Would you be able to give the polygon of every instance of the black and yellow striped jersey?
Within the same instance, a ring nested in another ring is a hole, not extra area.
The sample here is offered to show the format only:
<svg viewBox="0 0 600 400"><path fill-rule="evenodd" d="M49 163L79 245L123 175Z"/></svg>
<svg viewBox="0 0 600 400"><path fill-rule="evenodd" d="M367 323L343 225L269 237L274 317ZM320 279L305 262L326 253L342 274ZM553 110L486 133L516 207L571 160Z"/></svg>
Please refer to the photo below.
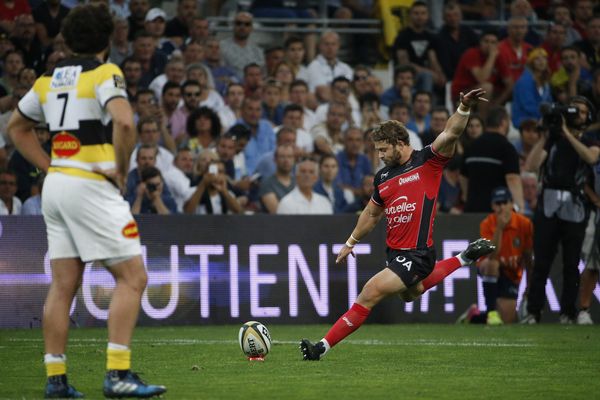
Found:
<svg viewBox="0 0 600 400"><path fill-rule="evenodd" d="M112 141L112 124L110 115L106 111L105 106L112 99L119 97L127 98L125 83L121 70L115 64L103 63L93 58L75 58L61 61L54 69L37 79L33 87L19 102L18 108L23 116L34 121L47 123L52 137L51 167L48 172L59 172L91 179L103 180L104 176L91 172L95 167L103 170L115 168L115 157Z"/></svg>

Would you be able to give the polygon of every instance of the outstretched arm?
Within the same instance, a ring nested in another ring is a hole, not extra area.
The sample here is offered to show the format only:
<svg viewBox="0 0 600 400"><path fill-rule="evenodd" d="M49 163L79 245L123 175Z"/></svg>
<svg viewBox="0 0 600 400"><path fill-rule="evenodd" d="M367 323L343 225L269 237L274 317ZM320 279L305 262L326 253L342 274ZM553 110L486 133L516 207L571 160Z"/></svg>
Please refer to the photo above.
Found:
<svg viewBox="0 0 600 400"><path fill-rule="evenodd" d="M372 201L369 202L360 215L357 223L355 227L343 248L340 251L336 260L336 265L342 261L350 254L354 255L352 251L354 246L374 228L382 217L384 209L376 204Z"/></svg>
<svg viewBox="0 0 600 400"><path fill-rule="evenodd" d="M488 100L482 97L486 92L480 88L471 91L466 94L461 93L460 98L460 104L457 110L448 120L444 130L435 140L432 145L433 149L437 152L446 157L452 157L455 152L457 140L463 132L467 124L471 107L475 105L479 100L487 102Z"/></svg>

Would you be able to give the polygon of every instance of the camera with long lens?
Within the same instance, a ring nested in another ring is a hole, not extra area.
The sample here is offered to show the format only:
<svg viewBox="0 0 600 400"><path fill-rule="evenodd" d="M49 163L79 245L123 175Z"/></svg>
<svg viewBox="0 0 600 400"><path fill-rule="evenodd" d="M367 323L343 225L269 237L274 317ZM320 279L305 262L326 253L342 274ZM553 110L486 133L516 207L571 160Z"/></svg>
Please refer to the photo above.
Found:
<svg viewBox="0 0 600 400"><path fill-rule="evenodd" d="M153 193L154 192L158 189L158 185L153 183L148 183L147 182L146 187L149 193Z"/></svg>
<svg viewBox="0 0 600 400"><path fill-rule="evenodd" d="M564 117L566 125L571 128L579 128L576 123L579 113L578 107L573 105L564 105L557 103L553 103L549 104L541 104L540 111L542 115L542 123L541 128L548 131L551 137L560 135L562 128L562 122Z"/></svg>

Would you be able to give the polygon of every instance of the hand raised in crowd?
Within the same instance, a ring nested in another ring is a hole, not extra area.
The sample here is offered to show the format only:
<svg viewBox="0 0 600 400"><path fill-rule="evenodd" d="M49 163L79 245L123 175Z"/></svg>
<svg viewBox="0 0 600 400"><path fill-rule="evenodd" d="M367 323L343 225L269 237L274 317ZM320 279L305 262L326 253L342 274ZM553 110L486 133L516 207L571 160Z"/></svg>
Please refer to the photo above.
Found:
<svg viewBox="0 0 600 400"><path fill-rule="evenodd" d="M502 230L507 226L510 221L512 215L511 210L507 208L507 209L501 211L497 216L497 229L501 231Z"/></svg>

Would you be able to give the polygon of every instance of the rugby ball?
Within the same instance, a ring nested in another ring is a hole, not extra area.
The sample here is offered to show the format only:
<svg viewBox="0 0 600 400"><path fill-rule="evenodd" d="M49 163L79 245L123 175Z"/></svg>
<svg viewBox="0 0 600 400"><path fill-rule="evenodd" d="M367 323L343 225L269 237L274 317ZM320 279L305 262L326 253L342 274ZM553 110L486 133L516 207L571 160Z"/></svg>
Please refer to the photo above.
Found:
<svg viewBox="0 0 600 400"><path fill-rule="evenodd" d="M269 353L271 346L271 336L266 326L256 321L248 321L242 325L239 331L239 342L242 352L249 358L264 358Z"/></svg>

